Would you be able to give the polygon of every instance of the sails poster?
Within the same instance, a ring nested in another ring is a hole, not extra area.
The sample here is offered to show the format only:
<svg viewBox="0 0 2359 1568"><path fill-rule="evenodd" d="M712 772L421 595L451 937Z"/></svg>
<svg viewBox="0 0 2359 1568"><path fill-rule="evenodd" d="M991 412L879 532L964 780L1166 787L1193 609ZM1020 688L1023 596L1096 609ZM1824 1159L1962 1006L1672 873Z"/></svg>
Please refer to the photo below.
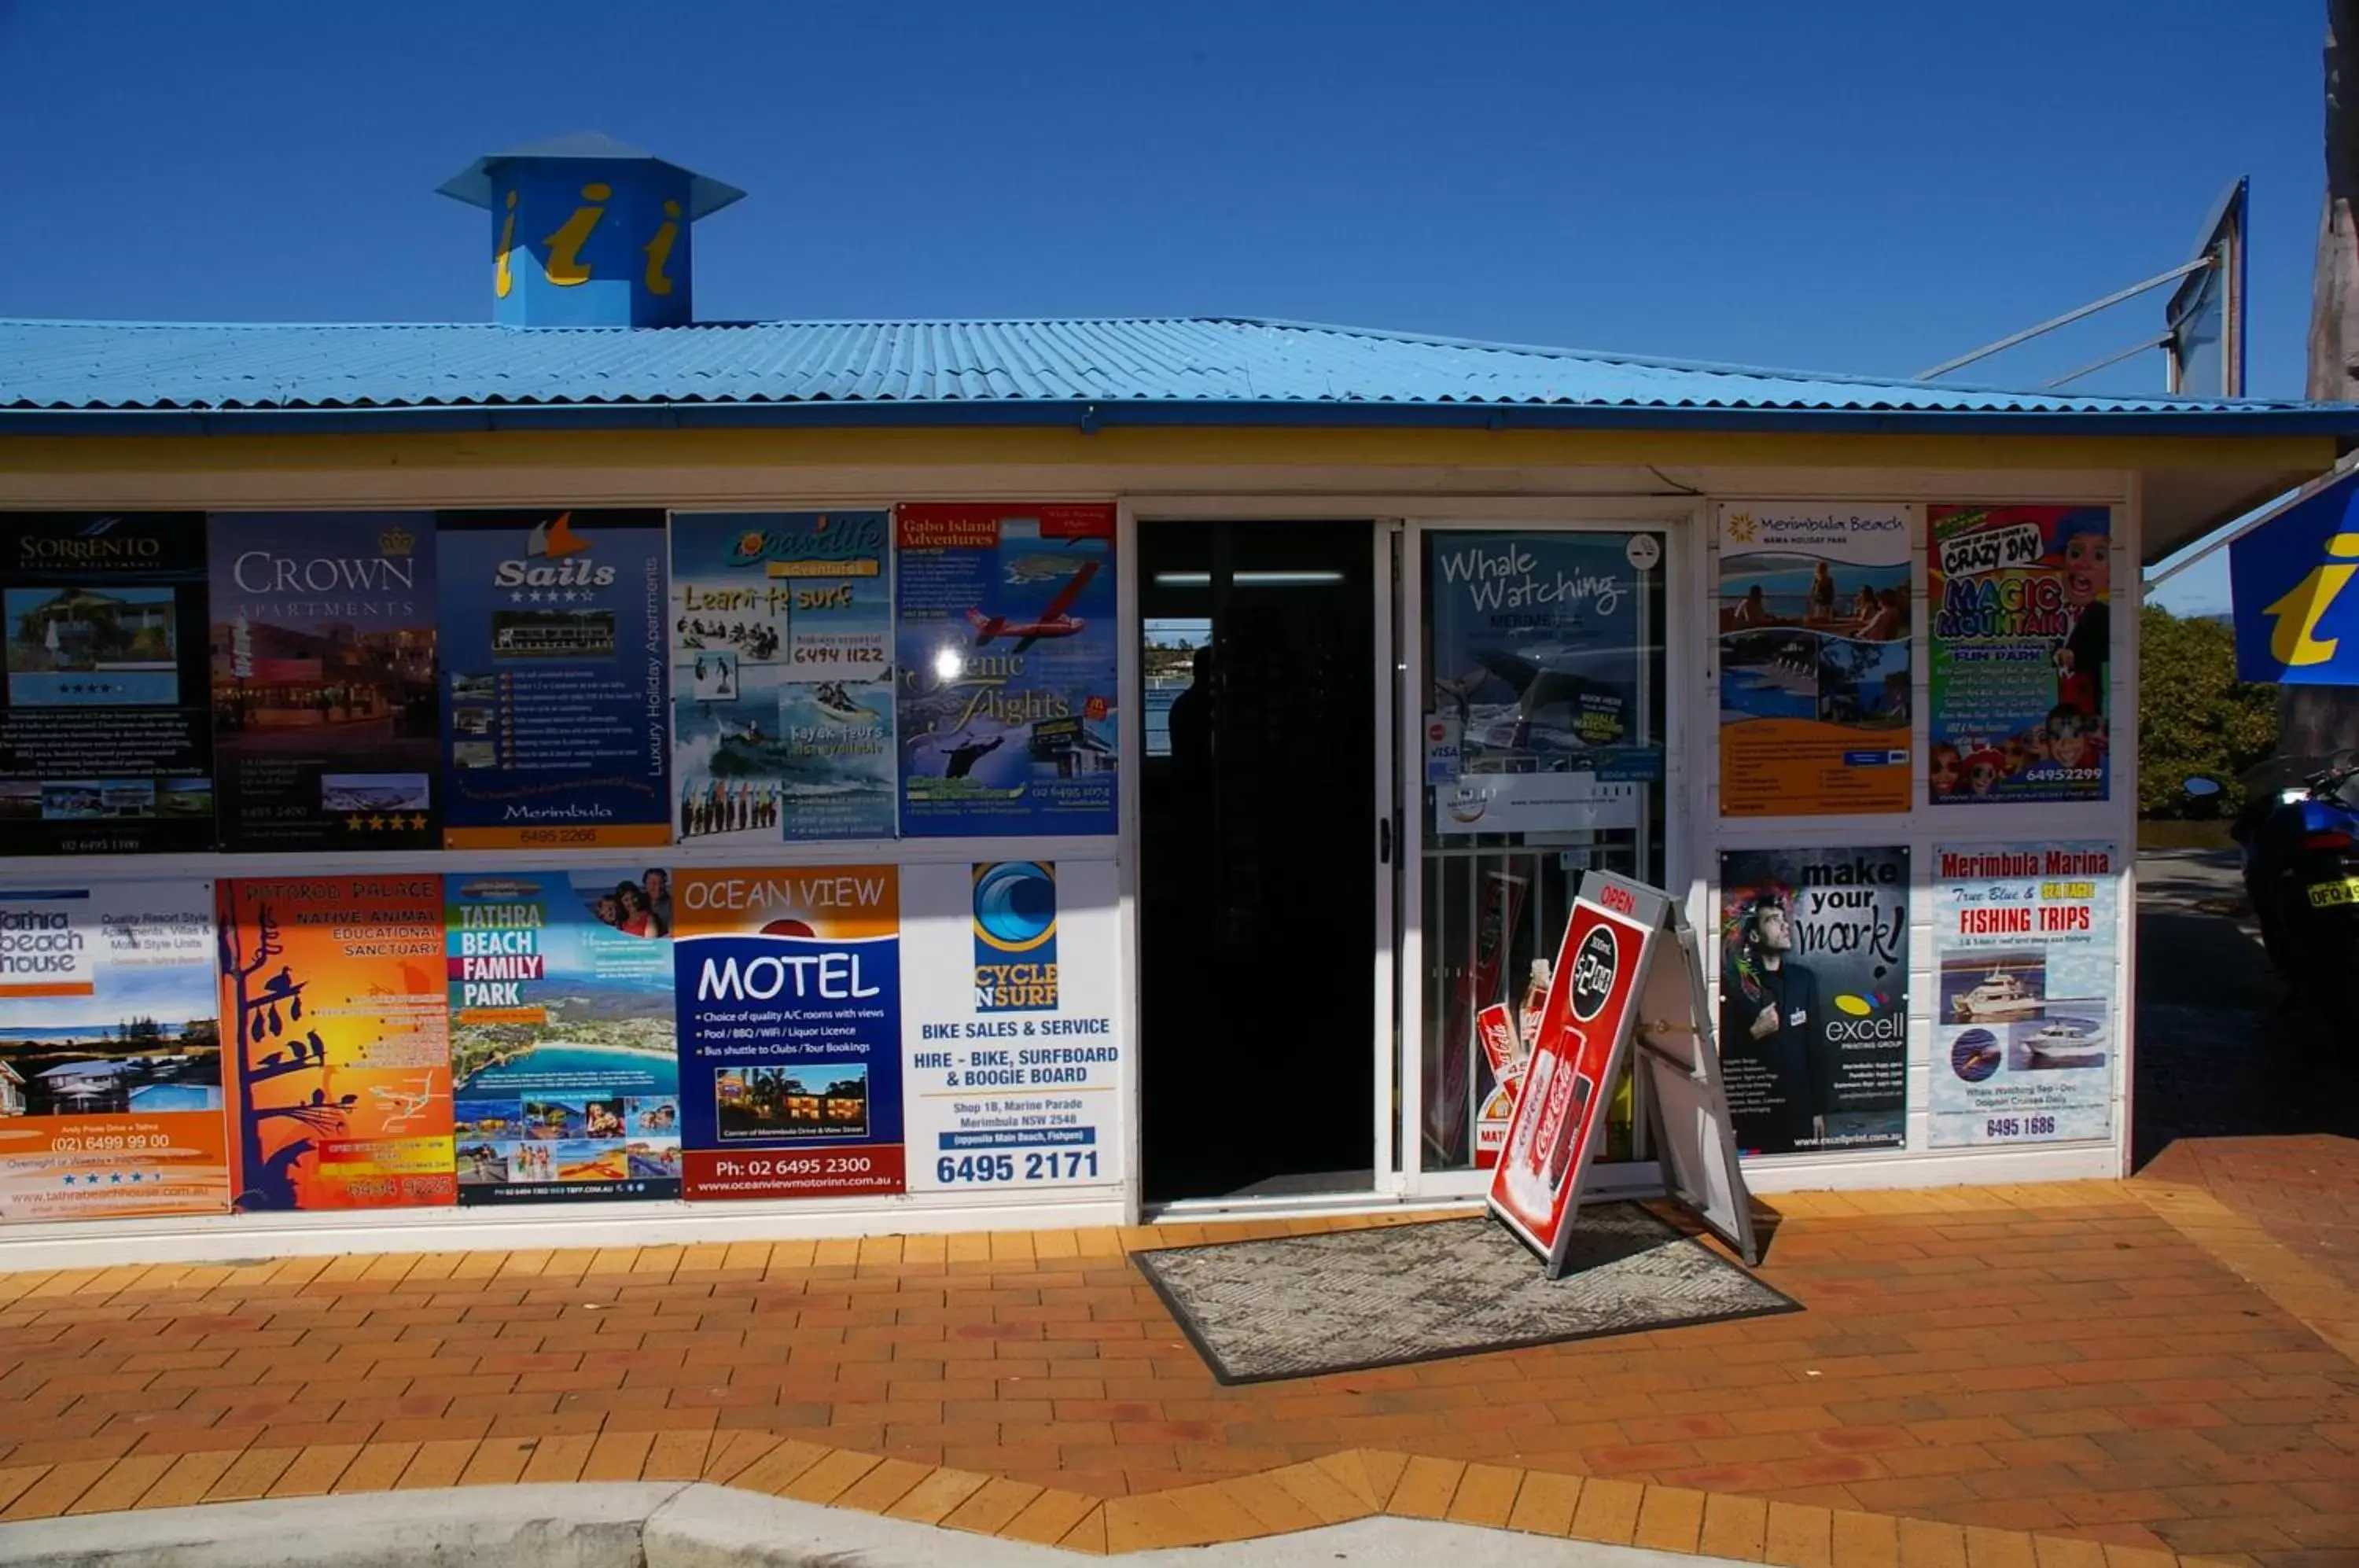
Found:
<svg viewBox="0 0 2359 1568"><path fill-rule="evenodd" d="M1931 1074L1931 1144L1949 1147L2108 1139L2113 1134L2117 1052L2112 1035L2116 1009L2120 851L2114 844L2031 841L1941 846L1935 851L1940 991Z"/></svg>
<svg viewBox="0 0 2359 1568"><path fill-rule="evenodd" d="M1116 830L1117 691L1114 507L1110 505L912 504L895 511L900 825L903 835L1113 834Z"/></svg>
<svg viewBox="0 0 2359 1568"><path fill-rule="evenodd" d="M5 613L7 681L0 691L0 824L12 854L69 854L210 850L215 836L207 649L205 519L195 513L23 513L0 516L0 613Z"/></svg>
<svg viewBox="0 0 2359 1568"><path fill-rule="evenodd" d="M445 718L443 843L452 848L649 846L669 843L671 807L667 704L665 518L662 512L544 509L517 512L448 512L438 517L439 648Z"/></svg>
<svg viewBox="0 0 2359 1568"><path fill-rule="evenodd" d="M671 526L670 632L677 826L680 842L770 843L891 838L895 833L890 549L885 512L674 514Z"/></svg>
<svg viewBox="0 0 2359 1568"><path fill-rule="evenodd" d="M668 871L658 867L623 877L608 871L451 874L444 878L458 1198L462 1204L679 1197L680 1178L679 1074L669 932L673 900Z"/></svg>
<svg viewBox="0 0 2359 1568"><path fill-rule="evenodd" d="M182 878L106 884L68 878L49 885L0 887L0 1223L225 1213L229 1200L210 883Z"/></svg>
<svg viewBox="0 0 2359 1568"><path fill-rule="evenodd" d="M1908 809L1911 772L1911 564L1914 509L1905 506L1741 503L1720 506L1718 605L1721 812L1725 818L1903 812Z"/></svg>
<svg viewBox="0 0 2359 1568"><path fill-rule="evenodd" d="M225 1061L234 1205L239 1212L446 1205L454 1202L450 1043L441 877L429 874L228 880L218 884L220 1007L229 1048Z"/></svg>
<svg viewBox="0 0 2359 1568"><path fill-rule="evenodd" d="M431 513L217 513L209 519L211 669L221 847L231 851L283 852L434 848L440 845L440 733L436 681L437 603Z"/></svg>

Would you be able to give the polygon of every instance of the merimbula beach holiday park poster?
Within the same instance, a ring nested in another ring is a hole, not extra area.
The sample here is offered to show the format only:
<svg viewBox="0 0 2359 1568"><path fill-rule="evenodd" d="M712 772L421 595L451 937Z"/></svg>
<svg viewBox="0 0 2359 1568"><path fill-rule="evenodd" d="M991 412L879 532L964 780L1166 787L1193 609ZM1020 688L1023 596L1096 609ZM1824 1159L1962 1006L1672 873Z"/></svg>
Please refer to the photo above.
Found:
<svg viewBox="0 0 2359 1568"><path fill-rule="evenodd" d="M1730 817L1898 812L1908 808L1911 753L1911 565L1914 509L1905 506L1771 506L1745 503L1720 506L1718 625L1721 811Z"/></svg>
<svg viewBox="0 0 2359 1568"><path fill-rule="evenodd" d="M2017 506L1995 507L1931 507L1930 798L1934 805L2017 801L2094 801L2108 799L2110 701L2110 509L2102 506Z"/></svg>
<svg viewBox="0 0 2359 1568"><path fill-rule="evenodd" d="M1117 682L1113 506L909 504L895 510L898 744L903 835L1111 834L1116 831Z"/></svg>
<svg viewBox="0 0 2359 1568"><path fill-rule="evenodd" d="M224 1212L229 1200L215 988L211 885L192 878L110 885L64 879L43 886L0 887L0 1222L88 1219Z"/></svg>
<svg viewBox="0 0 2359 1568"><path fill-rule="evenodd" d="M745 844L890 838L895 834L890 533L886 512L675 514L671 522L670 630L676 829L681 843L735 840Z"/></svg>
<svg viewBox="0 0 2359 1568"><path fill-rule="evenodd" d="M457 1192L461 1203L671 1198L681 1192L679 1074L669 927L675 902L668 872L658 866L622 877L612 871L453 874L443 878Z"/></svg>

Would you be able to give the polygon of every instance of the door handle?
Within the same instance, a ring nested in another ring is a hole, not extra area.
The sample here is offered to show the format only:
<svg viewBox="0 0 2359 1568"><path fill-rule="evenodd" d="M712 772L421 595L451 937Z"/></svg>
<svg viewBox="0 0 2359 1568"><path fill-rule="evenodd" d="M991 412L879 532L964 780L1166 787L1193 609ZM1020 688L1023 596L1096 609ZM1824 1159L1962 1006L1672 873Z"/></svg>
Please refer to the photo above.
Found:
<svg viewBox="0 0 2359 1568"><path fill-rule="evenodd" d="M1391 863L1393 833L1390 816L1385 816L1378 819L1378 836L1379 864L1387 865Z"/></svg>

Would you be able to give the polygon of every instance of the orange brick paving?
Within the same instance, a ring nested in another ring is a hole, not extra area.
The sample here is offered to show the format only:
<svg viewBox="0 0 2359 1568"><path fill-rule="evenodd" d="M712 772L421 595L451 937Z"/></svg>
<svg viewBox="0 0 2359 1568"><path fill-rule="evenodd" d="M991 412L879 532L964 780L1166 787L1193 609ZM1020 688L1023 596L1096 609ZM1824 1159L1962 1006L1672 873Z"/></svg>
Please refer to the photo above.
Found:
<svg viewBox="0 0 2359 1568"><path fill-rule="evenodd" d="M2324 1278L2200 1189L2137 1182L1785 1198L1764 1277L1804 1302L1799 1314L1240 1388L1214 1385L1123 1251L1212 1238L1207 1227L543 1252L375 1256L0 1276L0 1519L254 1497L543 1480L700 1478L1093 1552L1234 1538L1384 1511L1791 1563L2136 1568L2142 1549L2286 1568L2359 1562L2359 1367L2304 1323ZM1220 1226L1223 1237L1333 1225Z"/></svg>
<svg viewBox="0 0 2359 1568"><path fill-rule="evenodd" d="M2254 1220L2274 1239L2338 1280L2345 1289L2359 1292L2359 1139L2323 1135L2181 1139L2166 1148L2140 1174L2149 1181L2187 1182L2204 1187L2230 1208Z"/></svg>

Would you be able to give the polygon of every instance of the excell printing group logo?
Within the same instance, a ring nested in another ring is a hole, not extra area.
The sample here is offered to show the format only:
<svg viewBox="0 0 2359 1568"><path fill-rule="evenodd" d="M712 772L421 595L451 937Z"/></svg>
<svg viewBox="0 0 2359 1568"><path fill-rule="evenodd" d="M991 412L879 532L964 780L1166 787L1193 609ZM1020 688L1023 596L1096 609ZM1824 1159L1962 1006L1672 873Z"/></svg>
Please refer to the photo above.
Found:
<svg viewBox="0 0 2359 1568"><path fill-rule="evenodd" d="M985 1013L1053 1010L1059 1004L1055 866L1049 862L1016 861L978 864L973 867L973 981L976 1011Z"/></svg>

